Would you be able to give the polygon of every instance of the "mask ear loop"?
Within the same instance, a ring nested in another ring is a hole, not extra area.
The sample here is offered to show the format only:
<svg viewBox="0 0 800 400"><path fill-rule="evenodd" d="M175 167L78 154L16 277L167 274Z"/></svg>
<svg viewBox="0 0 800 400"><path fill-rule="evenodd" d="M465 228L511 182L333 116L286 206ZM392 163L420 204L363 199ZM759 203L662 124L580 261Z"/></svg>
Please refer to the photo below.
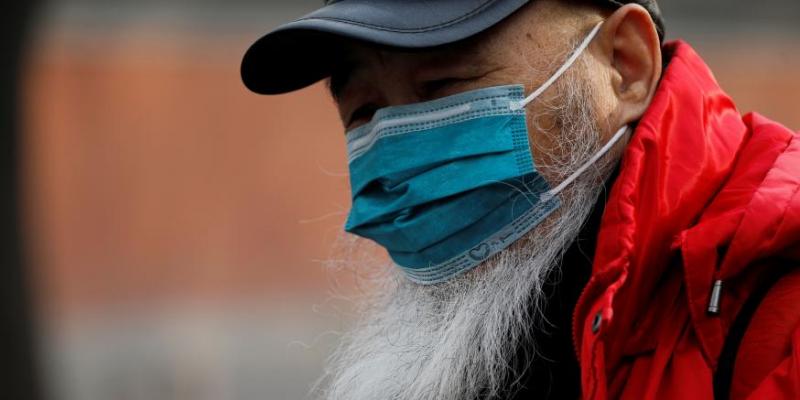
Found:
<svg viewBox="0 0 800 400"><path fill-rule="evenodd" d="M543 84L526 98L518 102L511 102L508 107L513 111L521 110L537 98L560 78L577 60L588 47L596 36L602 26L603 22L601 20L592 30L559 69ZM541 196L541 201L545 202L548 201L557 195L584 173L587 169L607 153L630 129L626 126L618 130L612 138L596 153L585 163L572 174L558 185Z"/></svg>
<svg viewBox="0 0 800 400"><path fill-rule="evenodd" d="M591 166L607 153L630 129L628 126L624 126L616 132L614 136L597 152L585 163L567 178L554 188L544 193L541 197L541 201L544 202L548 201L557 195L580 176Z"/></svg>
<svg viewBox="0 0 800 400"><path fill-rule="evenodd" d="M522 109L539 96L561 77L577 60L580 56L591 43L599 31L603 23L604 22L599 22L593 29L579 46L559 69L542 85L525 99L518 102L512 102L508 105L512 111L517 111Z"/></svg>

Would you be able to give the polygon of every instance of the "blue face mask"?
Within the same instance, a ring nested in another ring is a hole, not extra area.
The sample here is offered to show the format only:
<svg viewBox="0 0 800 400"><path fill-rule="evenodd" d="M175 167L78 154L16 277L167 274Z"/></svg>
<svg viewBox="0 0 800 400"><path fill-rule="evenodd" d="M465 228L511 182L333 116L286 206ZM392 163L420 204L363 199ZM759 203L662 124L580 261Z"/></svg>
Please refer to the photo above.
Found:
<svg viewBox="0 0 800 400"><path fill-rule="evenodd" d="M507 247L537 225L560 206L558 193L610 149L626 132L625 127L582 167L553 190L536 169L529 145L525 107L556 81L576 60L600 29L599 24L566 62L543 86L525 99L522 85L485 88L427 102L379 109L370 123L347 133L347 141L352 197L352 207L344 230L380 243L411 280L423 284L433 284L448 280L474 267Z"/></svg>

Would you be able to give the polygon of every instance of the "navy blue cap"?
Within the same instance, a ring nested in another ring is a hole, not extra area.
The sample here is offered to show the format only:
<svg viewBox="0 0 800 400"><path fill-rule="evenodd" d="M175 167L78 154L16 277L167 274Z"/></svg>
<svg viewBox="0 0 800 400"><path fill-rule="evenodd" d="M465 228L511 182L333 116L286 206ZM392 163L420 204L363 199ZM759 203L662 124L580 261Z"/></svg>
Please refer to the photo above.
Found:
<svg viewBox="0 0 800 400"><path fill-rule="evenodd" d="M410 49L429 48L462 40L486 30L512 14L531 0L331 0L322 8L297 20L284 25L256 41L245 53L241 66L242 79L246 86L254 92L262 94L280 94L303 88L329 76L339 58L342 50L341 44L343 39L353 39L380 45ZM601 2L617 6L630 2L655 4L655 0L626 1L612 0L602 0Z"/></svg>

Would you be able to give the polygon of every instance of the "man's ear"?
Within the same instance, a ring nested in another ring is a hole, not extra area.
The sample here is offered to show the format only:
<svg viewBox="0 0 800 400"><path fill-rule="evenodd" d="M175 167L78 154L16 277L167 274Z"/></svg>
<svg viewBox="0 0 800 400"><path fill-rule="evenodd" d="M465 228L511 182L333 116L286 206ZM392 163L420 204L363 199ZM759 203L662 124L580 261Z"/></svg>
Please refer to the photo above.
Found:
<svg viewBox="0 0 800 400"><path fill-rule="evenodd" d="M646 9L637 4L628 4L618 9L607 18L602 27L597 39L601 60L611 70L610 81L617 105L615 115L618 119L619 126L631 123L641 118L651 102L662 73L662 58L660 42L655 25Z"/></svg>

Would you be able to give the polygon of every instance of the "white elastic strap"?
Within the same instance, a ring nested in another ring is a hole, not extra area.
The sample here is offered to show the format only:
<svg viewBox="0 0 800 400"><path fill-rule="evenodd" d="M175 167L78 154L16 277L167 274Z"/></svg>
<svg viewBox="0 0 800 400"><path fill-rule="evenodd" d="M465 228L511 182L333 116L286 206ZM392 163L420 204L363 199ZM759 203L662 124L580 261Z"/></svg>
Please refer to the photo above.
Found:
<svg viewBox="0 0 800 400"><path fill-rule="evenodd" d="M595 163L609 151L629 130L629 126L625 126L618 130L615 134L607 143L584 164L571 175L554 188L542 195L541 199L543 202L548 200L557 195L580 176L591 166Z"/></svg>
<svg viewBox="0 0 800 400"><path fill-rule="evenodd" d="M541 86L526 98L518 103L511 103L510 108L515 111L525 107L539 96L545 91L554 83L571 67L590 44L599 31L603 23L604 22L599 22L593 29L580 45L560 68Z"/></svg>

